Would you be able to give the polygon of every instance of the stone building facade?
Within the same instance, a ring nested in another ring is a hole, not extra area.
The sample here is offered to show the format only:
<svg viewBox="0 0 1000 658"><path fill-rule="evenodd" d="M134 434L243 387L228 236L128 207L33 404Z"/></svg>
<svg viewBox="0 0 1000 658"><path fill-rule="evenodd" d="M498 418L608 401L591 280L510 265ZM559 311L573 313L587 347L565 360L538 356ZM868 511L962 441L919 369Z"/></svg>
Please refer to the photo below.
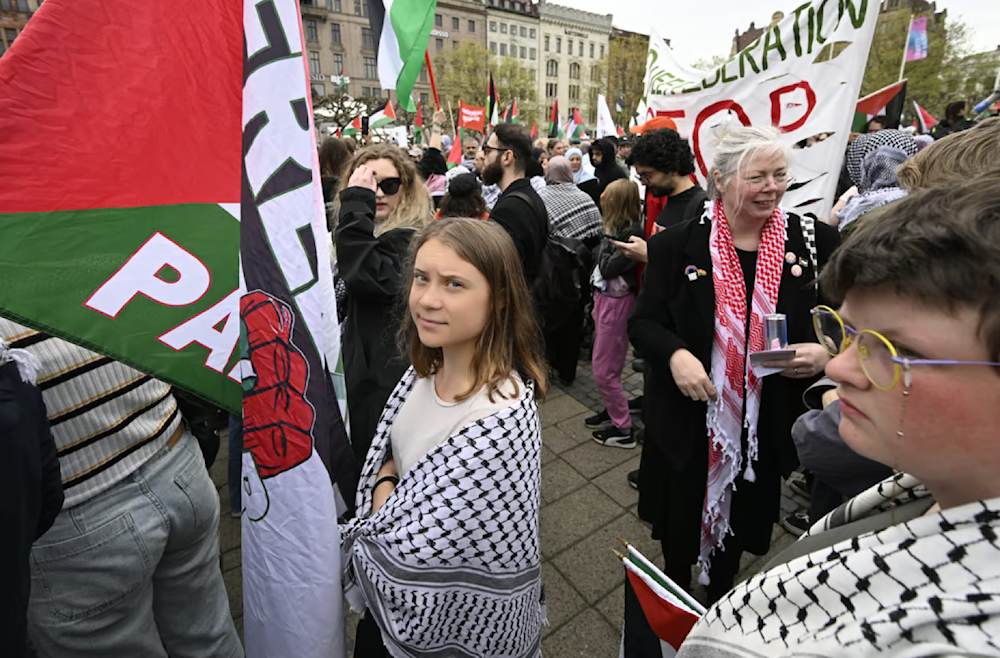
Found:
<svg viewBox="0 0 1000 658"><path fill-rule="evenodd" d="M486 45L491 54L501 57L513 57L523 66L529 69L537 82L539 71L539 29L538 4L519 0L484 0L488 27L486 38Z"/></svg>
<svg viewBox="0 0 1000 658"><path fill-rule="evenodd" d="M41 4L40 0L0 0L0 57L11 46L17 36L24 28L33 14Z"/></svg>

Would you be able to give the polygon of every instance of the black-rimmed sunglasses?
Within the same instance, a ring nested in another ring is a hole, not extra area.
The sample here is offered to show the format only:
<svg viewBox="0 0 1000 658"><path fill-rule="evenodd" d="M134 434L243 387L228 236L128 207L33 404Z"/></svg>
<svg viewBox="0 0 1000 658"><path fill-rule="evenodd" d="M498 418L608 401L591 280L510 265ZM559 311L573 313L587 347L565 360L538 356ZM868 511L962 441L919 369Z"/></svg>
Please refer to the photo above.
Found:
<svg viewBox="0 0 1000 658"><path fill-rule="evenodd" d="M401 178L397 177L391 177L379 181L377 185L382 190L385 195L391 196L397 194L402 184Z"/></svg>

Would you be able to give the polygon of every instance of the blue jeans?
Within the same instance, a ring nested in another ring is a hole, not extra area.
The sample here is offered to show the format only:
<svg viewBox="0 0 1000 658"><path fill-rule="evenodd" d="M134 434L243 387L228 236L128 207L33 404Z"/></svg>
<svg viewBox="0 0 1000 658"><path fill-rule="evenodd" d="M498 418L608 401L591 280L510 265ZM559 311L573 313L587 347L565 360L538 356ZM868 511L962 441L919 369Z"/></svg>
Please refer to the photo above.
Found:
<svg viewBox="0 0 1000 658"><path fill-rule="evenodd" d="M228 488L230 496L230 512L239 514L242 510L240 483L242 478L241 470L242 466L243 438L242 418L230 414L229 421L228 481Z"/></svg>
<svg viewBox="0 0 1000 658"><path fill-rule="evenodd" d="M36 542L31 553L31 591L28 614L30 636L40 658L72 656L78 658L236 658L244 655L231 615L219 561L219 499L195 438L186 432L174 449L164 448L138 470L112 488L75 507L62 510L51 529Z"/></svg>

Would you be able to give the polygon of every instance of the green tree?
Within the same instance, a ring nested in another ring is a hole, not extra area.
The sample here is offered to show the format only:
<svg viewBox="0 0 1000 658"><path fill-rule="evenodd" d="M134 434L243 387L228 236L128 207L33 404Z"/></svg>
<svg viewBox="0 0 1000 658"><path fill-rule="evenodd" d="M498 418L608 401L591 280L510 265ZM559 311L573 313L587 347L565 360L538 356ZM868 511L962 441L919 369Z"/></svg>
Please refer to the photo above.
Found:
<svg viewBox="0 0 1000 658"><path fill-rule="evenodd" d="M720 55L716 55L709 58L702 58L694 62L691 66L696 69L706 72L711 72L718 68L731 59L732 58Z"/></svg>
<svg viewBox="0 0 1000 658"><path fill-rule="evenodd" d="M617 124L627 127L643 93L643 82L645 77L647 56L649 42L647 37L630 37L622 39L611 39L607 61L607 97L612 114ZM624 110L620 113L616 112L615 103L620 93L624 100Z"/></svg>
<svg viewBox="0 0 1000 658"><path fill-rule="evenodd" d="M959 19L948 19L944 12L937 15L926 13L928 30L928 55L925 59L906 63L904 73L907 83L907 106L904 111L905 123L910 123L914 114L911 101L915 101L938 118L943 115L945 104L955 100L975 101L976 83L982 84L983 78L989 75L982 63L967 58L970 53L970 27ZM897 81L906 45L910 16L904 12L891 12L880 15L867 63L861 94L867 95ZM992 86L992 80L986 84Z"/></svg>
<svg viewBox="0 0 1000 658"><path fill-rule="evenodd" d="M536 83L533 71L514 58L494 56L481 44L463 41L457 47L437 53L434 62L435 77L438 82L439 98L445 110L450 106L453 113L457 112L459 101L478 106L485 106L488 95L489 74L492 70L498 95L502 104L507 107L516 97L518 105L520 123L530 126L533 121L537 121Z"/></svg>

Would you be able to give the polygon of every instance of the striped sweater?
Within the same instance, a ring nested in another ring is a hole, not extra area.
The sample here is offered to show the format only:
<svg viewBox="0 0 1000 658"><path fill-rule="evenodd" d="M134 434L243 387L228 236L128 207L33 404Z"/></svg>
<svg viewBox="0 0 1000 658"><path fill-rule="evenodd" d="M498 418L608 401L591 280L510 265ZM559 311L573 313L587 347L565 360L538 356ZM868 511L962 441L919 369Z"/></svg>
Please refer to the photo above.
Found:
<svg viewBox="0 0 1000 658"><path fill-rule="evenodd" d="M65 496L64 509L78 505L108 489L138 469L164 446L181 423L181 416L169 385L116 361L83 348L0 318L0 339L9 343L12 348L26 349L42 362L38 380L58 451Z"/></svg>

